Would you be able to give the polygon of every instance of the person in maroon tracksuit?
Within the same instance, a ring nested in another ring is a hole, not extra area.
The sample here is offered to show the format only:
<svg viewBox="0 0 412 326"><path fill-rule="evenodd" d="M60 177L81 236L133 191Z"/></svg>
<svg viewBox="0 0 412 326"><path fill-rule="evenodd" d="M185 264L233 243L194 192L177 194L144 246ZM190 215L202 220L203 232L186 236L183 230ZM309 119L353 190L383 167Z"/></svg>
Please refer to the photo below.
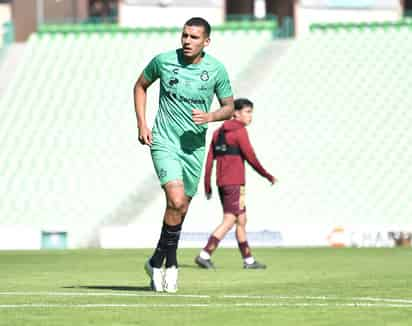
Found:
<svg viewBox="0 0 412 326"><path fill-rule="evenodd" d="M206 197L210 199L212 194L211 185L211 176L214 160L217 160L217 168L216 172L217 184L219 191L219 195L223 208L223 221L210 236L206 245L195 259L196 264L203 268L209 269L215 267L210 258L212 254L217 248L219 243L231 228L236 224L236 237L241 254L244 262L243 267L246 269L259 269L266 268L265 264L260 263L254 259L247 241L246 226L246 210L244 198L245 192L245 159L261 176L265 177L272 185L276 182L276 178L266 171L258 160L249 139L247 131L245 127L251 123L253 112L253 103L247 99L240 98L234 101L235 109L233 119L224 122L221 127L214 132L208 153L205 170L204 184Z"/></svg>

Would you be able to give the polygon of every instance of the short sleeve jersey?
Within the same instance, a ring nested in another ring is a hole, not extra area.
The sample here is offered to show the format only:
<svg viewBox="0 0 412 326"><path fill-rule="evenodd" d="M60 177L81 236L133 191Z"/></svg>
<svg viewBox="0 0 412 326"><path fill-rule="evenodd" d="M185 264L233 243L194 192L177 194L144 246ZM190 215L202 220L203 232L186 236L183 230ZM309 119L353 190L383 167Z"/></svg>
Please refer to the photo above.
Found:
<svg viewBox="0 0 412 326"><path fill-rule="evenodd" d="M192 109L199 109L205 112L209 112L215 93L219 100L233 95L227 72L223 64L205 52L201 61L196 64L184 64L182 49L162 53L152 59L143 72L145 79L150 82L160 79L159 108L155 120L153 131L153 147L162 146L172 146L181 147L184 142L194 149L204 148L207 125L196 125L192 118Z"/></svg>

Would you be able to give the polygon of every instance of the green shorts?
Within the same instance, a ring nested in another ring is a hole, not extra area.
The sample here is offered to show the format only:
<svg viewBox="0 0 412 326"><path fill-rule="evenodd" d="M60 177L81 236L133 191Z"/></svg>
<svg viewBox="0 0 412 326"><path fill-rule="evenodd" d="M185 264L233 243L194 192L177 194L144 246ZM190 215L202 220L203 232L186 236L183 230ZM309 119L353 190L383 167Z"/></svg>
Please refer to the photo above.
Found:
<svg viewBox="0 0 412 326"><path fill-rule="evenodd" d="M151 149L151 155L155 170L162 186L171 181L176 180L182 180L184 184L184 189L187 196L192 197L196 194L202 171L202 167L205 151L204 150L198 150L189 154L179 150L171 148L169 149L156 147Z"/></svg>

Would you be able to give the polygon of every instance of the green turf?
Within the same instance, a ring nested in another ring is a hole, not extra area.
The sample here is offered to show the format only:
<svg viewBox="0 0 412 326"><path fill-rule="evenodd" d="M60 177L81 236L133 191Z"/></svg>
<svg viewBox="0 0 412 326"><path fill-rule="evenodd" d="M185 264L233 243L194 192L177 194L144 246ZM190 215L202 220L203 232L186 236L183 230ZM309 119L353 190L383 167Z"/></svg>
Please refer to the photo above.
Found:
<svg viewBox="0 0 412 326"><path fill-rule="evenodd" d="M305 249L254 249L255 256L270 267L265 271L243 270L238 250L221 248L215 253L214 259L217 269L213 271L197 269L192 260L198 251L191 249L181 249L179 253L180 267L178 295L156 294L148 290L148 281L143 271L144 262L151 250L89 250L0 252L0 326L39 325L77 325L237 325L329 325L408 326L412 324L412 249L331 249L327 248Z"/></svg>

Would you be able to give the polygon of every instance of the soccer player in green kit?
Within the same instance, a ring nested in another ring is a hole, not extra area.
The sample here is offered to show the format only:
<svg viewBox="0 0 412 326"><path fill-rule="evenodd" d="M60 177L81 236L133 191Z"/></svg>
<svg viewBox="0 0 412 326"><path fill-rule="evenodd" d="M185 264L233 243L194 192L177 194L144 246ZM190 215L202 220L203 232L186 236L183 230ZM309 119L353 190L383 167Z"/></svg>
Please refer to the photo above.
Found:
<svg viewBox="0 0 412 326"><path fill-rule="evenodd" d="M233 95L228 75L224 66L215 58L204 52L204 48L209 45L211 28L208 22L202 18L195 17L190 19L184 24L181 36L181 48L156 55L142 72L134 87L134 96L140 144L150 146L153 164L166 198L166 206L160 238L152 257L145 263L145 269L151 280L151 286L154 291L176 292L178 275L177 250L182 224L188 209L191 199L196 193L201 174L205 151L205 139L208 122L230 119L233 113ZM152 131L148 126L146 120L146 90L158 77L160 81L159 107ZM218 110L211 112L210 108L215 93L221 106ZM165 271L161 268L165 259Z"/></svg>

